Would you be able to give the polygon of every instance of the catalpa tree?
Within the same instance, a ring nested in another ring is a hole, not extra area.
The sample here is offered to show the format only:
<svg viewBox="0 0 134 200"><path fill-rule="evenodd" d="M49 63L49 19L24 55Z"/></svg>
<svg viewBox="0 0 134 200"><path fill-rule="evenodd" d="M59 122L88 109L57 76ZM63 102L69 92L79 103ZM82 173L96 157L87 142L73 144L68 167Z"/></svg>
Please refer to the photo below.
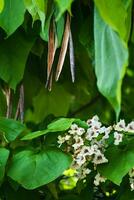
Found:
<svg viewBox="0 0 134 200"><path fill-rule="evenodd" d="M134 6L132 0L27 0L0 0L0 200L7 200L76 200L96 200L100 199L107 200L134 200L134 117L133 113L134 107L134 72L133 68L134 32L133 16Z"/></svg>

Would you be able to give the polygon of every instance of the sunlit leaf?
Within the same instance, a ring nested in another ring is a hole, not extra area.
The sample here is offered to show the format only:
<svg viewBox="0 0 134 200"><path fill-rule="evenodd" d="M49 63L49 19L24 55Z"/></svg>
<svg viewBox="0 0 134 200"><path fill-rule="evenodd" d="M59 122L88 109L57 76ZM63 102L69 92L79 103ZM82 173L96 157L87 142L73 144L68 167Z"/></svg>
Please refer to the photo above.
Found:
<svg viewBox="0 0 134 200"><path fill-rule="evenodd" d="M116 113L117 118L120 112L121 100L121 87L123 78L125 74L126 67L128 63L128 50L127 48L119 37L116 32L114 32L110 26L109 26L104 22L99 14L97 9L95 9L94 29L95 39L95 70L97 78L97 85L100 91L109 101L112 105Z"/></svg>
<svg viewBox="0 0 134 200"><path fill-rule="evenodd" d="M5 3L4 8L2 12L1 14L0 12L0 25L6 32L8 36L12 34L22 23L24 19L25 9L24 3L23 0L5 0Z"/></svg>
<svg viewBox="0 0 134 200"><path fill-rule="evenodd" d="M3 10L4 6L4 0L0 0L0 14Z"/></svg>
<svg viewBox="0 0 134 200"><path fill-rule="evenodd" d="M118 32L120 36L123 40L128 41L131 25L131 14L132 4L132 0L125 1L119 0L94 0L95 3L103 20L114 30ZM118 10L118 13L115 12L115 10Z"/></svg>

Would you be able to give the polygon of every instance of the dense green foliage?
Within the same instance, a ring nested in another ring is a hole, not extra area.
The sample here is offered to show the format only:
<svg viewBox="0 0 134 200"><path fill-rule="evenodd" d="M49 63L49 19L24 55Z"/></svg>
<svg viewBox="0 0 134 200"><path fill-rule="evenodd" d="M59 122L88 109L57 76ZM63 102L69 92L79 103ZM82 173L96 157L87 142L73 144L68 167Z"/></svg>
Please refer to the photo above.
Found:
<svg viewBox="0 0 134 200"><path fill-rule="evenodd" d="M63 200L81 200L84 194L86 200L94 200L100 192L103 193L103 197L98 197L101 199L133 200L134 193L130 189L127 174L134 165L133 133L127 138L122 146L112 146L105 152L110 162L101 166L97 170L109 180L100 186L97 191L94 191L93 180L94 174L87 176L86 182L78 181L76 187L70 190L66 190L67 185L74 186L75 180L70 176L63 176L64 171L71 166L72 159L71 155L58 148L57 139L58 135L63 134L69 129L73 122L86 129L87 125L84 121L96 114L98 115L103 123L107 125L115 122L122 118L127 121L132 121L134 117L133 113L134 105L133 101L134 93L134 60L133 55L134 45L133 0L0 0L0 185L0 199L13 200L35 199L52 200L56 199Z"/></svg>

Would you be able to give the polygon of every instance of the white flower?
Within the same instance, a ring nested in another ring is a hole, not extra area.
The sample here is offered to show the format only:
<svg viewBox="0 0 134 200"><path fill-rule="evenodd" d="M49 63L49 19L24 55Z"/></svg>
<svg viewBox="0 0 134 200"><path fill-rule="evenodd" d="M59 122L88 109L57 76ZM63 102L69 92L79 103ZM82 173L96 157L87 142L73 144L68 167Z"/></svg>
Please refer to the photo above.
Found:
<svg viewBox="0 0 134 200"><path fill-rule="evenodd" d="M86 159L84 155L80 154L79 153L75 159L74 159L77 164L77 165L81 166L82 165L86 162Z"/></svg>
<svg viewBox="0 0 134 200"><path fill-rule="evenodd" d="M90 141L94 138L98 137L99 133L95 130L92 128L88 128L87 131L86 135L86 139Z"/></svg>
<svg viewBox="0 0 134 200"><path fill-rule="evenodd" d="M108 139L111 131L112 129L112 127L110 126L104 129L106 130L104 132L105 134L102 139Z"/></svg>
<svg viewBox="0 0 134 200"><path fill-rule="evenodd" d="M129 132L134 132L134 121L130 122L127 126L126 131Z"/></svg>
<svg viewBox="0 0 134 200"><path fill-rule="evenodd" d="M77 130L78 129L78 125L76 124L72 124L70 129L73 130Z"/></svg>
<svg viewBox="0 0 134 200"><path fill-rule="evenodd" d="M87 175L91 173L91 170L87 168L84 167L82 170L82 171L80 175L81 180L82 179L86 178Z"/></svg>
<svg viewBox="0 0 134 200"><path fill-rule="evenodd" d="M106 180L107 179L103 177L99 174L101 173L99 173L95 176L94 185L97 186L102 182L105 182Z"/></svg>
<svg viewBox="0 0 134 200"><path fill-rule="evenodd" d="M96 154L95 155L92 162L97 165L100 164L108 162L108 161L104 155L105 154L103 154L99 152L100 153Z"/></svg>
<svg viewBox="0 0 134 200"><path fill-rule="evenodd" d="M83 144L84 146L84 142L82 138L77 135L75 136L74 137L75 142L72 146L75 150L82 146Z"/></svg>
<svg viewBox="0 0 134 200"><path fill-rule="evenodd" d="M129 171L129 175L131 178L134 177L134 168L133 168Z"/></svg>
<svg viewBox="0 0 134 200"><path fill-rule="evenodd" d="M57 141L60 147L65 141L65 137L61 137L59 134L58 139L58 141Z"/></svg>
<svg viewBox="0 0 134 200"><path fill-rule="evenodd" d="M120 120L117 124L113 126L116 131L125 131L126 129L125 121L124 120Z"/></svg>
<svg viewBox="0 0 134 200"><path fill-rule="evenodd" d="M77 124L72 124L70 130L67 132L70 133L72 135L80 135L81 136L84 132L85 134L85 129L84 129L80 127L79 128Z"/></svg>
<svg viewBox="0 0 134 200"><path fill-rule="evenodd" d="M76 124L72 124L69 131L68 132L69 134L74 135L75 135L78 129L78 126Z"/></svg>
<svg viewBox="0 0 134 200"><path fill-rule="evenodd" d="M67 141L72 137L70 135L65 135L65 141Z"/></svg>
<svg viewBox="0 0 134 200"><path fill-rule="evenodd" d="M85 156L90 156L94 154L94 149L92 147L88 146L83 146L80 153Z"/></svg>
<svg viewBox="0 0 134 200"><path fill-rule="evenodd" d="M99 130L99 132L100 134L105 133L106 129L105 125L104 127L103 125Z"/></svg>
<svg viewBox="0 0 134 200"><path fill-rule="evenodd" d="M123 135L118 133L119 132L114 132L114 136L115 140L114 143L115 145L119 145L120 142L122 142Z"/></svg>
<svg viewBox="0 0 134 200"><path fill-rule="evenodd" d="M131 187L131 191L134 191L134 178L129 178L130 186Z"/></svg>
<svg viewBox="0 0 134 200"><path fill-rule="evenodd" d="M100 128L101 124L99 121L99 117L96 115L94 116L92 117L94 118L87 120L87 124L90 126L93 126L97 128L97 129Z"/></svg>

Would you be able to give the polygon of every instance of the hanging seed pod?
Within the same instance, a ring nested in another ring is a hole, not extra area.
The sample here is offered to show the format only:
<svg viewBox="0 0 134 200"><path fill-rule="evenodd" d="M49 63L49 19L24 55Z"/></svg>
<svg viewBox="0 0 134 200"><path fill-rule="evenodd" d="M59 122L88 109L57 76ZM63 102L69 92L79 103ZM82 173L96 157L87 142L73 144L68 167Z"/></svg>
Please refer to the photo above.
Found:
<svg viewBox="0 0 134 200"><path fill-rule="evenodd" d="M65 29L63 37L62 46L61 44L61 49L60 53L57 67L56 72L55 80L58 81L60 75L62 70L66 54L69 40L70 30L70 19L71 21L70 16L68 13L67 15Z"/></svg>
<svg viewBox="0 0 134 200"><path fill-rule="evenodd" d="M48 49L47 64L47 76L46 87L51 89L50 84L49 86L50 82L51 82L51 87L52 85L52 74L51 76L52 67L54 60L56 50L57 42L56 43L55 28L54 19L52 19L52 21L50 23L49 34ZM51 81L50 80L51 78Z"/></svg>
<svg viewBox="0 0 134 200"><path fill-rule="evenodd" d="M76 81L75 80L75 63L74 52L74 48L72 36L71 30L70 29L69 43L69 49L70 63L70 68L71 72L72 82Z"/></svg>

